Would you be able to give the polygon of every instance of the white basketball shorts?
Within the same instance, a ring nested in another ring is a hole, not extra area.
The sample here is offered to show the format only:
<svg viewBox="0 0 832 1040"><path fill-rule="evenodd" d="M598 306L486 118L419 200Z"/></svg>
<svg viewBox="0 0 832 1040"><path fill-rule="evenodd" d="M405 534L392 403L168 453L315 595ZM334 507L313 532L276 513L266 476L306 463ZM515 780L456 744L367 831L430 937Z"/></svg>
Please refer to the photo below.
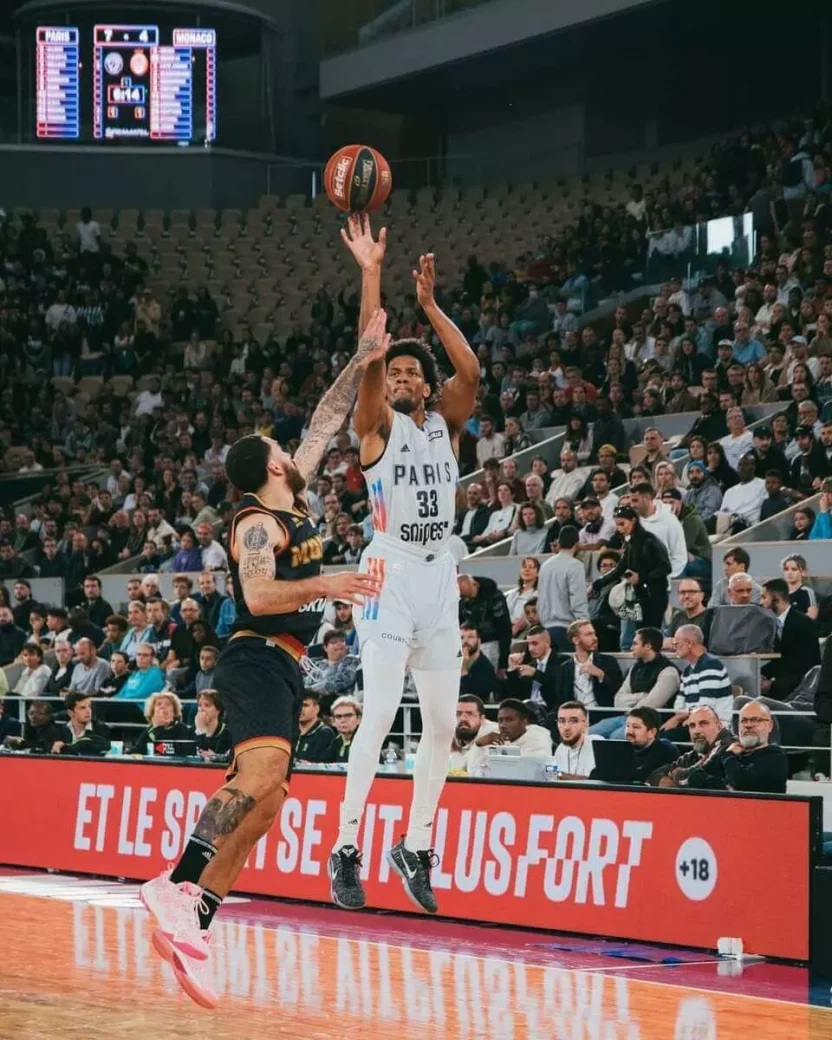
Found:
<svg viewBox="0 0 832 1040"><path fill-rule="evenodd" d="M408 666L424 670L442 670L458 668L461 663L461 646L459 630L459 600L456 559L446 550L434 557L427 557L377 533L361 560L359 570L379 577L382 582L381 594L353 608L353 618L358 632L360 648L370 641L380 648L407 647L410 651Z"/></svg>

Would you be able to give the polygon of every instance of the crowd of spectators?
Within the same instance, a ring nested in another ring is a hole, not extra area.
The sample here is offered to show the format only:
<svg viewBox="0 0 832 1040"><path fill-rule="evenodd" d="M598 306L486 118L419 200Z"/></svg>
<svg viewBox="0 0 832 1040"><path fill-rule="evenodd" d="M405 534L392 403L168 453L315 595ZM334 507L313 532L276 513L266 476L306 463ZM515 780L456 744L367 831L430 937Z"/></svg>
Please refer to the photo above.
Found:
<svg viewBox="0 0 832 1040"><path fill-rule="evenodd" d="M646 191L634 184L629 203L612 211L588 201L577 220L508 266L469 260L461 285L444 287L444 303L480 356L482 376L476 409L460 439L462 473L480 472L461 494L454 532L467 552L510 539L510 553L523 558L516 588L507 598L490 578L461 577L462 692L470 697L546 704L556 746L558 703L650 709L617 671L613 651L676 653L692 623L708 646L714 610L763 602L772 620L782 599L753 582L732 581L709 588L712 537L742 530L821 492L820 500L792 512L794 541L832 537L832 217L830 208L832 127L825 112L792 126L725 143L694 169ZM0 607L0 662L24 665L13 691L27 697L86 691L137 705L164 694L163 711L210 691L213 667L234 620L233 602L215 582L227 565L226 535L235 500L222 465L235 438L258 429L292 448L300 441L319 395L344 366L355 344L359 300L354 292L323 287L311 299L307 319L287 337L235 337L224 323L229 303L217 285L177 287L160 299L151 285L153 271L133 246L117 256L88 209L76 225L50 238L32 215L0 222L0 443L17 474L46 472L30 511L0 516L0 577L14 582L14 601ZM357 564L373 533L354 432L347 423L332 442L308 496L329 564ZM316 644L306 690L338 730L334 761L344 760L360 716L360 661L348 605L336 605ZM751 209L759 243L752 266L738 268L728 256L699 284L683 283L671 261L686 256L687 225ZM610 321L579 326L574 301L638 283L645 265L670 276L646 307L616 309ZM787 614L801 613L819 634L829 622L800 556L784 562ZM632 466L624 420L697 411L679 443L665 445L658 429L646 427L638 462ZM430 328L411 293L386 301L392 334L430 338ZM566 428L559 470L539 454L522 473L516 458L539 429ZM97 573L121 560L134 562L126 604L103 603ZM32 601L32 577L63 578L66 608ZM777 703L788 701L796 663L782 660L767 681ZM173 601L159 596L158 573L175 574ZM669 580L679 578L682 609L669 614ZM766 423L751 425L750 408L780 405ZM334 714L339 700L355 695L358 709ZM85 479L84 469L108 468L106 481ZM325 724L309 705L308 733ZM787 634L778 621L770 643L780 647ZM684 700L674 728L689 714ZM617 715L615 733L629 725Z"/></svg>

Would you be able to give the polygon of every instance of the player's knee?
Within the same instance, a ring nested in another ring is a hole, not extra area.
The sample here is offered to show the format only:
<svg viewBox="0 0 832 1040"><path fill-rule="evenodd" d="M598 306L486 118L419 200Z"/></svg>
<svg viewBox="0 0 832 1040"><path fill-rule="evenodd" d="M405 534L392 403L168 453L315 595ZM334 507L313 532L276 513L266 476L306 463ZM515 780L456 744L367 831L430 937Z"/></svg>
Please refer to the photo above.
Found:
<svg viewBox="0 0 832 1040"><path fill-rule="evenodd" d="M288 754L283 750L275 748L259 748L250 751L239 757L237 775L235 779L235 786L254 797L259 805L265 805L284 792L289 762Z"/></svg>

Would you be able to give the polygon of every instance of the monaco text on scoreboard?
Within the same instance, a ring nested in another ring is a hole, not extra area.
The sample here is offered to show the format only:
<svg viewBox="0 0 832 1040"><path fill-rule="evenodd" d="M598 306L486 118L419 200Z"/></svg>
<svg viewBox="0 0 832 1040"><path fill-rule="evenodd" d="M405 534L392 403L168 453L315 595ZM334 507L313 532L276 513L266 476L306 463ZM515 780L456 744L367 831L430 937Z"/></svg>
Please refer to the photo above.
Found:
<svg viewBox="0 0 832 1040"><path fill-rule="evenodd" d="M36 29L36 134L39 139L78 139L80 134L80 85L79 28L60 26L56 27L42 26Z"/></svg>

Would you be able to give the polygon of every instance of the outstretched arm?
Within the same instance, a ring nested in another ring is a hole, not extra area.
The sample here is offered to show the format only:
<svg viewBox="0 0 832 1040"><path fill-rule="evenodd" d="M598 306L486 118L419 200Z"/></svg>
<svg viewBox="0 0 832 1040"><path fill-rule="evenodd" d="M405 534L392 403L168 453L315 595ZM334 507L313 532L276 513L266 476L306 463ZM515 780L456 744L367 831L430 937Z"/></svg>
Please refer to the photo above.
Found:
<svg viewBox="0 0 832 1040"><path fill-rule="evenodd" d="M288 538L285 530L274 517L264 513L255 513L242 519L237 527L232 549L239 563L239 575L247 606L254 615L289 613L319 598L339 599L361 605L363 595L376 596L381 588L377 579L354 572L345 572L291 581L276 580L275 558L286 548Z"/></svg>
<svg viewBox="0 0 832 1040"><path fill-rule="evenodd" d="M294 462L304 479L308 481L317 470L329 442L341 427L355 399L356 392L363 375L373 365L382 362L391 337L385 332L386 316L385 311L377 310L370 320L360 340L355 354L320 401L311 419L308 432L294 456Z"/></svg>
<svg viewBox="0 0 832 1040"><path fill-rule="evenodd" d="M435 299L435 261L432 253L420 257L420 270L413 272L417 287L417 299L441 342L455 371L454 375L444 384L439 409L447 422L452 437L457 438L466 422L473 413L480 376L480 367L478 359L460 330L438 305Z"/></svg>
<svg viewBox="0 0 832 1040"><path fill-rule="evenodd" d="M386 248L386 229L381 227L377 241L373 239L369 217L365 214L349 217L347 230L341 230L341 237L361 268L362 277L361 308L358 329L363 332L373 313L381 307L381 271ZM386 440L392 421L392 412L387 403L385 382L386 370L383 353L365 367L360 382L354 420L356 433L363 439L372 434L378 434L382 441ZM384 449L382 445L365 445L373 458Z"/></svg>

